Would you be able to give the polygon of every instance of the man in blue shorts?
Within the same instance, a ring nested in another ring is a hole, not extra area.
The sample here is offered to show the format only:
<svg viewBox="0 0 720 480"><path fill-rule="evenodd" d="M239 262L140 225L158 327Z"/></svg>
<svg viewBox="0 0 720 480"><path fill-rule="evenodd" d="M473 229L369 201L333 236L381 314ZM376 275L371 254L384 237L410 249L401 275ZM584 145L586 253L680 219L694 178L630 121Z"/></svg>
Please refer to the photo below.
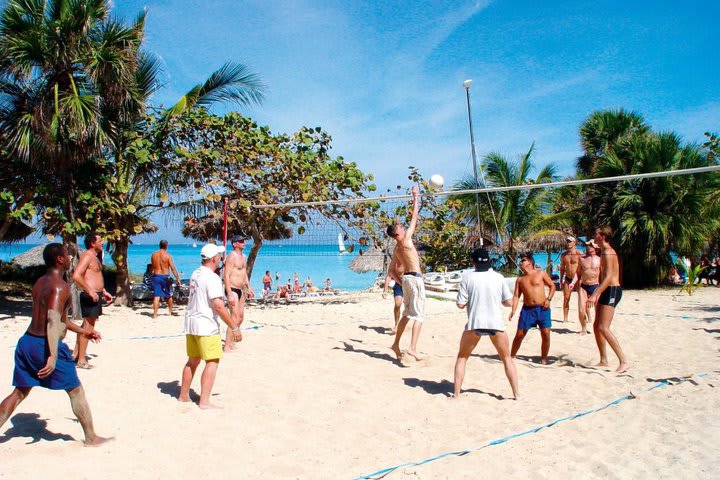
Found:
<svg viewBox="0 0 720 480"><path fill-rule="evenodd" d="M400 320L400 312L403 301L402 279L404 271L402 265L399 261L396 254L397 248L393 253L393 255L388 269L388 273L385 279L382 296L386 299L386 293L389 287L390 280L394 281L394 285L392 286L394 301L394 327L389 332L390 335L395 335L398 324Z"/></svg>
<svg viewBox="0 0 720 480"><path fill-rule="evenodd" d="M535 326L539 327L541 334L541 362L547 365L550 342L550 335L551 325L550 306L556 287L547 273L543 270L536 270L533 256L528 253L521 257L519 265L524 275L516 280L511 312L509 318L512 322L521 294L523 298L523 304L515 337L512 344L511 357L515 357L528 330ZM546 297L545 287L549 287L549 292Z"/></svg>
<svg viewBox="0 0 720 480"><path fill-rule="evenodd" d="M153 318L157 318L161 298L165 299L168 306L169 314L173 315L172 281L170 274L171 270L175 277L179 286L181 280L180 276L176 270L172 256L168 253L168 240L161 240L159 244L159 249L151 255L151 260L153 271L152 283L153 291Z"/></svg>
<svg viewBox="0 0 720 480"><path fill-rule="evenodd" d="M15 352L15 365L13 379L14 391L0 403L0 427L6 422L20 403L28 396L32 388L38 386L54 390L64 390L68 393L72 408L84 432L86 446L96 446L104 443L111 439L96 435L89 406L77 374L71 351L62 340L68 329L93 341L99 340L102 336L92 328L86 329L67 321L67 311L71 305L70 287L63 279L63 274L69 270L72 260L63 244L53 243L44 248L43 257L48 269L47 273L36 282L32 291L33 307L31 323L26 332L19 340Z"/></svg>

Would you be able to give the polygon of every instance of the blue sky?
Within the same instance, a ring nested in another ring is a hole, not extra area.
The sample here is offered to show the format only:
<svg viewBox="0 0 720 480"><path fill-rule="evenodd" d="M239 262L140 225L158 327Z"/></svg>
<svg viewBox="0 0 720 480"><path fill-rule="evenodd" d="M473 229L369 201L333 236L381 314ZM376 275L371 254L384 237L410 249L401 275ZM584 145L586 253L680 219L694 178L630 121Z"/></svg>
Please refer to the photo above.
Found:
<svg viewBox="0 0 720 480"><path fill-rule="evenodd" d="M426 176L440 172L449 185L472 171L463 80L472 78L471 99L478 157L493 151L511 155L522 154L535 141L537 165L555 162L561 175L572 175L579 150L577 128L593 110L619 107L639 111L655 130L675 130L688 141L702 142L705 130L720 130L720 88L718 59L720 2L620 1L529 2L521 1L339 2L202 0L117 1L113 13L129 19L147 7L147 48L159 55L165 64L166 84L154 103L170 104L227 60L244 63L258 73L269 87L265 104L242 112L277 132L293 132L301 126L321 126L333 136L334 154L357 163L363 171L374 174L379 188L407 183L408 166L414 165ZM216 114L229 108L215 107Z"/></svg>

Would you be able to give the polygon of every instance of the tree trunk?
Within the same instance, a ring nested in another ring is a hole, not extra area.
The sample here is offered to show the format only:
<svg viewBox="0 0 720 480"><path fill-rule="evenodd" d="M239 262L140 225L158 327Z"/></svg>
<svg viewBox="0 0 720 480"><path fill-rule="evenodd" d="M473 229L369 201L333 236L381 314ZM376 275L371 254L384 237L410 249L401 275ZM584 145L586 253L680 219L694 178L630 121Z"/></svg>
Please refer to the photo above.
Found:
<svg viewBox="0 0 720 480"><path fill-rule="evenodd" d="M112 259L116 266L116 295L114 305L133 306L133 300L130 285L129 273L127 260L128 256L129 242L129 237L122 237L121 239L113 241L113 248Z"/></svg>
<svg viewBox="0 0 720 480"><path fill-rule="evenodd" d="M260 250L262 245L262 238L257 238L253 237L253 244L249 253L247 263L247 272L248 278L250 281L255 261Z"/></svg>

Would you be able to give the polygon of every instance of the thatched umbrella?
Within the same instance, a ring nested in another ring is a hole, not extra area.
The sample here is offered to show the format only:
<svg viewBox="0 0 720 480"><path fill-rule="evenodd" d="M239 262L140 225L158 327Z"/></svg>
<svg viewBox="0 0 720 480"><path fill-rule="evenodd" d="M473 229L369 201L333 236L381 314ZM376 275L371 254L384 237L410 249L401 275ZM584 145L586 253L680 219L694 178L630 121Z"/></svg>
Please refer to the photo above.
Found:
<svg viewBox="0 0 720 480"><path fill-rule="evenodd" d="M36 230L32 227L19 220L11 219L8 222L7 228L0 239L0 243L5 243L7 244L22 241Z"/></svg>
<svg viewBox="0 0 720 480"><path fill-rule="evenodd" d="M47 244L43 244L32 248L26 252L15 257L11 262L23 268L31 267L40 266L44 265L43 252Z"/></svg>
<svg viewBox="0 0 720 480"><path fill-rule="evenodd" d="M570 235L575 236L571 233L564 232L560 230L545 230L531 235L527 240L527 248L534 252L545 251L547 254L547 268L548 274L551 270L552 256L553 251L557 252L566 248L566 238Z"/></svg>
<svg viewBox="0 0 720 480"><path fill-rule="evenodd" d="M381 272L385 271L386 265L385 256L386 258L386 252L377 247L372 247L364 252L360 253L350 262L349 267L352 270L358 273L365 273L371 271L377 271Z"/></svg>

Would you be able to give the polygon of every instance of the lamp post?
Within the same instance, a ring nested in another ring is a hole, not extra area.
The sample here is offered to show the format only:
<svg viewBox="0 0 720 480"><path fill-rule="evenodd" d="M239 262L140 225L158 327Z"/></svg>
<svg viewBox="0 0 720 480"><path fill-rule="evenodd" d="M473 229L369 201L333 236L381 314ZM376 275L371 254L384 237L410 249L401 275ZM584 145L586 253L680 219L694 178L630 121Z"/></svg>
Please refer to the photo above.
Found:
<svg viewBox="0 0 720 480"><path fill-rule="evenodd" d="M471 79L463 81L463 85L466 91L466 95L468 116L470 134L471 150L473 165L473 172L476 185L479 186L478 177L478 171L476 154L474 142L473 124L472 121L470 99L470 95L469 91L472 83ZM480 218L479 199L479 195L476 191L475 195L476 197L476 211L477 227L479 232L481 227ZM483 240L481 232L480 235L480 246L483 246Z"/></svg>

